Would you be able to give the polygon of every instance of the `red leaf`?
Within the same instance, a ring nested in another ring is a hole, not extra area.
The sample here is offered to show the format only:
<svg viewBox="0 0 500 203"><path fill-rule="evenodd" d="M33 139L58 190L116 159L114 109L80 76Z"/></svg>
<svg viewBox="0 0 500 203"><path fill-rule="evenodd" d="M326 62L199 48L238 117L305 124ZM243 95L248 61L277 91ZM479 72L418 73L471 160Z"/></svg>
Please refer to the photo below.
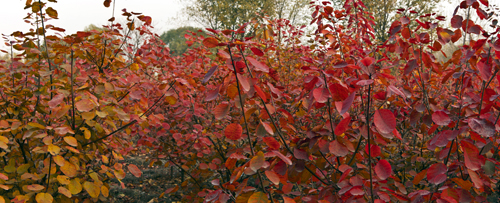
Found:
<svg viewBox="0 0 500 203"><path fill-rule="evenodd" d="M475 171L468 169L467 169L472 181L473 182L475 187L479 189L483 188L484 185L480 177Z"/></svg>
<svg viewBox="0 0 500 203"><path fill-rule="evenodd" d="M339 123L335 128L334 133L335 131L335 135L339 136L341 135L348 129L350 121L351 121L351 117L349 116L345 118L341 121Z"/></svg>
<svg viewBox="0 0 500 203"><path fill-rule="evenodd" d="M272 128L268 123L264 122L261 120L261 123L266 131L267 132L271 135L274 135L274 132Z"/></svg>
<svg viewBox="0 0 500 203"><path fill-rule="evenodd" d="M324 103L328 101L329 93L328 89L324 88L317 88L313 91L313 95L315 99L318 103Z"/></svg>
<svg viewBox="0 0 500 203"><path fill-rule="evenodd" d="M274 151L273 152L273 153L286 163L288 165L292 165L292 161L287 157L280 152L276 150Z"/></svg>
<svg viewBox="0 0 500 203"><path fill-rule="evenodd" d="M406 98L406 95L400 90L396 87L392 85L389 85L388 88L389 90L400 96L404 98Z"/></svg>
<svg viewBox="0 0 500 203"><path fill-rule="evenodd" d="M361 62L364 66L368 67L369 66L375 62L375 59L371 57L367 57L363 59L362 58Z"/></svg>
<svg viewBox="0 0 500 203"><path fill-rule="evenodd" d="M265 93L263 92L259 86L255 85L253 85L254 88L257 94L264 102L265 103L267 102L267 98Z"/></svg>
<svg viewBox="0 0 500 203"><path fill-rule="evenodd" d="M477 64L477 68L478 68L480 74L479 74L482 80L484 81L488 81L492 75L491 71L491 67L490 65L486 65L483 61L479 61Z"/></svg>
<svg viewBox="0 0 500 203"><path fill-rule="evenodd" d="M441 183L445 181L447 178L446 174L447 170L447 166L442 163L434 163L427 171L427 181L428 179L429 183L436 184L436 185Z"/></svg>
<svg viewBox="0 0 500 203"><path fill-rule="evenodd" d="M356 84L356 85L363 86L369 85L373 83L374 81L370 79L366 80L359 80Z"/></svg>
<svg viewBox="0 0 500 203"><path fill-rule="evenodd" d="M477 171L477 170L481 169L482 165L484 165L485 161L484 157L480 155L479 156L479 151L477 147L473 144L465 140L461 140L460 144L464 153L464 156L465 166L469 169L473 171Z"/></svg>
<svg viewBox="0 0 500 203"><path fill-rule="evenodd" d="M454 15L451 20L451 24L452 28L458 29L458 28L462 27L463 17L458 15Z"/></svg>
<svg viewBox="0 0 500 203"><path fill-rule="evenodd" d="M256 71L260 71L262 72L269 73L269 68L266 64L262 63L259 61L251 57L246 57L247 61L248 61L254 66Z"/></svg>
<svg viewBox="0 0 500 203"><path fill-rule="evenodd" d="M314 88L316 84L319 80L318 77L312 77L308 82L307 79L308 79L306 76L305 80L306 79L304 82L304 89L309 91L310 90Z"/></svg>
<svg viewBox="0 0 500 203"><path fill-rule="evenodd" d="M487 137L491 137L495 135L495 126L490 122L484 119L482 119L470 118L468 122L469 127L475 132L482 136Z"/></svg>
<svg viewBox="0 0 500 203"><path fill-rule="evenodd" d="M432 120L438 125L443 126L448 125L451 121L451 120L447 114L443 111L435 111L432 115Z"/></svg>
<svg viewBox="0 0 500 203"><path fill-rule="evenodd" d="M233 124L229 124L225 129L225 136L229 139L233 140L237 140L241 138L242 136L242 129L241 125L236 123L231 123Z"/></svg>
<svg viewBox="0 0 500 203"><path fill-rule="evenodd" d="M247 78L248 77L242 76L244 75L237 74L237 77L241 86L242 88L243 86L243 90L246 92L250 90L250 84Z"/></svg>
<svg viewBox="0 0 500 203"><path fill-rule="evenodd" d="M214 108L213 112L216 119L219 120L223 119L228 114L230 107L228 103L228 102L225 101L223 102Z"/></svg>
<svg viewBox="0 0 500 203"><path fill-rule="evenodd" d="M279 147L281 147L279 142L273 137L263 137L263 140L269 148L269 150L277 150L281 148Z"/></svg>
<svg viewBox="0 0 500 203"><path fill-rule="evenodd" d="M406 65L404 69L404 75L408 75L409 74L417 67L418 67L418 64L416 59L412 59L414 60L410 60Z"/></svg>
<svg viewBox="0 0 500 203"><path fill-rule="evenodd" d="M436 147L442 147L447 146L448 142L456 138L458 134L458 131L454 130L446 130L439 132L432 140L431 138L429 145L430 145L429 148L431 148L431 146L436 146L431 149L433 149Z"/></svg>
<svg viewBox="0 0 500 203"><path fill-rule="evenodd" d="M135 165L134 164L130 164L127 166L129 171L136 177L138 178L141 177L142 173L140 169Z"/></svg>
<svg viewBox="0 0 500 203"><path fill-rule="evenodd" d="M264 54L260 49L253 47L249 49L256 55L259 56L263 56Z"/></svg>
<svg viewBox="0 0 500 203"><path fill-rule="evenodd" d="M205 75L203 81L202 79L202 83L204 83L208 82L208 81L212 76L217 69L219 67L216 65L212 67Z"/></svg>
<svg viewBox="0 0 500 203"><path fill-rule="evenodd" d="M213 48L218 46L218 40L212 37L208 37L210 38L205 38L202 43L204 43L202 44L208 48Z"/></svg>
<svg viewBox="0 0 500 203"><path fill-rule="evenodd" d="M376 165L374 169L378 177L382 180L384 180L391 176L392 172L392 168L389 162L384 159L381 159Z"/></svg>
<svg viewBox="0 0 500 203"><path fill-rule="evenodd" d="M329 148L330 152L336 156L342 157L347 155L349 151L348 151L347 147L343 145L336 140L335 140L330 143Z"/></svg>
<svg viewBox="0 0 500 203"><path fill-rule="evenodd" d="M64 94L58 94L52 98L53 99L48 102L50 108L54 108L60 104L63 100L64 98Z"/></svg>
<svg viewBox="0 0 500 203"><path fill-rule="evenodd" d="M340 84L336 83L332 83L334 84L330 84L329 87L328 87L332 95L331 94L333 101L343 101L347 99L350 93L349 90Z"/></svg>
<svg viewBox="0 0 500 203"><path fill-rule="evenodd" d="M308 160L309 157L306 151L302 149L294 148L294 157L298 159L307 160Z"/></svg>
<svg viewBox="0 0 500 203"><path fill-rule="evenodd" d="M370 149L371 147L371 155L372 157L376 157L381 155L381 150L379 146L377 145L371 144ZM366 145L365 150L365 151L368 155L368 145Z"/></svg>
<svg viewBox="0 0 500 203"><path fill-rule="evenodd" d="M342 103L342 107L340 113L339 111L340 115L341 115L345 114L349 109L353 102L356 94L356 92L352 92Z"/></svg>
<svg viewBox="0 0 500 203"><path fill-rule="evenodd" d="M205 101L211 101L215 99L216 99L219 94L220 89L220 85L218 86L217 87L217 88L208 92L205 98Z"/></svg>
<svg viewBox="0 0 500 203"><path fill-rule="evenodd" d="M394 115L390 110L384 109L380 109L375 112L374 117L374 123L378 131L384 134L387 134L392 133L396 126L396 119Z"/></svg>

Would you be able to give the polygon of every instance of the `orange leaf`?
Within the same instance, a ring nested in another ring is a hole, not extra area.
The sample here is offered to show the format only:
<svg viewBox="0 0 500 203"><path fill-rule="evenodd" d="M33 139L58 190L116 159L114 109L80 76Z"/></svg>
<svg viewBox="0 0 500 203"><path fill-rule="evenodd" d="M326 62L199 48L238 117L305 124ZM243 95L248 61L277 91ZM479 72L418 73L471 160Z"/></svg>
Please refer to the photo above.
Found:
<svg viewBox="0 0 500 203"><path fill-rule="evenodd" d="M268 202L268 198L266 194L262 192L256 192L252 194L248 200L248 203L266 203Z"/></svg>
<svg viewBox="0 0 500 203"><path fill-rule="evenodd" d="M212 37L208 37L210 38L205 38L202 43L204 43L202 44L208 48L213 48L218 46L218 40Z"/></svg>
<svg viewBox="0 0 500 203"><path fill-rule="evenodd" d="M133 164L129 164L128 167L129 170L134 176L139 178L140 176L141 178L142 173L139 168L135 165Z"/></svg>
<svg viewBox="0 0 500 203"><path fill-rule="evenodd" d="M223 119L228 113L230 108L228 102L222 102L222 103L215 107L213 111L216 119L219 120Z"/></svg>
<svg viewBox="0 0 500 203"><path fill-rule="evenodd" d="M265 171L265 174L267 177L273 184L278 185L279 185L279 183L280 179L278 174L276 172L272 171Z"/></svg>
<svg viewBox="0 0 500 203"><path fill-rule="evenodd" d="M65 136L67 137L64 137L65 142L72 146L76 147L78 146L78 142L77 142L76 138L69 136Z"/></svg>
<svg viewBox="0 0 500 203"><path fill-rule="evenodd" d="M255 90L258 95L264 102L265 104L267 101L266 95L259 86L255 85L253 85Z"/></svg>
<svg viewBox="0 0 500 203"><path fill-rule="evenodd" d="M279 147L281 147L279 142L273 137L263 137L263 140L269 148L271 150L277 150L281 148Z"/></svg>
<svg viewBox="0 0 500 203"><path fill-rule="evenodd" d="M253 171L257 171L258 170L264 165L265 161L264 153L261 151L259 151L250 161L250 167Z"/></svg>
<svg viewBox="0 0 500 203"><path fill-rule="evenodd" d="M79 101L75 103L75 105L78 111L83 112L87 112L91 110L95 107L95 105L91 100L87 99L83 99Z"/></svg>
<svg viewBox="0 0 500 203"><path fill-rule="evenodd" d="M28 190L35 191L40 191L44 189L45 187L41 185L37 184L31 184L33 185L28 185L27 188Z"/></svg>
<svg viewBox="0 0 500 203"><path fill-rule="evenodd" d="M58 187L58 191L59 193L64 195L69 198L73 197L72 196L71 192L66 188L64 187Z"/></svg>
<svg viewBox="0 0 500 203"><path fill-rule="evenodd" d="M225 136L229 139L233 140L237 140L241 138L242 136L242 129L241 125L236 123L231 123L233 124L229 124L225 129Z"/></svg>

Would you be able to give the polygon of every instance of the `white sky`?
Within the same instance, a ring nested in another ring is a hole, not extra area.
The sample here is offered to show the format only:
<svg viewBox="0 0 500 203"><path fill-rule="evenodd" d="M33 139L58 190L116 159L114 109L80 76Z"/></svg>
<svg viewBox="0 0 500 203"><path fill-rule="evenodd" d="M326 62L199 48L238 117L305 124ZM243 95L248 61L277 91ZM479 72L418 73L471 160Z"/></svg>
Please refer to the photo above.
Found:
<svg viewBox="0 0 500 203"><path fill-rule="evenodd" d="M58 0L57 4L49 2L47 6L53 7L58 13L58 19L51 20L46 23L66 29L65 34L72 34L82 30L89 24L94 24L98 26L109 23L106 22L112 15L112 5L107 9L103 4L104 0ZM181 26L181 24L172 19L177 16L184 6L179 0L116 0L115 4L115 17L118 22L123 22L122 9L126 8L128 12L139 12L147 16L151 16L153 20L152 24L155 28L154 30L158 33ZM0 33L8 35L15 31L28 32L32 25L25 23L23 19L31 9L24 10L26 0L0 0ZM5 50L4 40L0 38L0 48Z"/></svg>
<svg viewBox="0 0 500 203"><path fill-rule="evenodd" d="M107 21L112 15L112 5L108 8L103 6L104 0L58 0L58 4L49 2L47 6L53 7L58 13L59 19L51 20L46 23L66 29L65 34L72 34L83 29L90 24L94 24L98 26L109 23ZM116 5L115 10L115 16L118 22L124 22L121 9L125 8L129 11L140 12L145 15L152 17L153 21L154 31L159 34L170 29L180 27L187 24L192 25L195 23L184 21L173 19L181 14L183 8L188 0L114 0ZM26 0L0 0L0 34L10 35L12 32L17 31L27 32L31 27L29 24L25 23L23 19L30 10L23 10ZM452 6L446 2L447 0L442 0L441 5L446 12L444 13L448 20L459 0L448 0L452 2ZM5 42L0 37L0 49L6 49Z"/></svg>

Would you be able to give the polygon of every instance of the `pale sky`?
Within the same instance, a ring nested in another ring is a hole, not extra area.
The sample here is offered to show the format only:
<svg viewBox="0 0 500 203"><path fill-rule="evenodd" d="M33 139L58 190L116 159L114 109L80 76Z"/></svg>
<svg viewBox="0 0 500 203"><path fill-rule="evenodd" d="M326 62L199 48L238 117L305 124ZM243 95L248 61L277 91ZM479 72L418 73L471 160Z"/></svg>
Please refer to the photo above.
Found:
<svg viewBox="0 0 500 203"><path fill-rule="evenodd" d="M49 2L47 6L53 7L58 13L58 19L51 20L46 23L66 29L65 34L69 35L82 30L89 24L94 24L98 26L106 24L108 19L112 17L112 5L108 8L103 6L104 0L58 0L57 4ZM139 12L147 16L151 16L153 20L154 30L160 34L164 31L181 26L177 21L173 20L185 6L177 0L116 0L115 4L115 17L118 22L123 22L122 9L126 8L128 12ZM32 27L28 24L22 20L31 9L24 10L26 0L0 0L0 33L8 35L15 31L27 32ZM4 49L5 47L3 40L0 37L0 48Z"/></svg>

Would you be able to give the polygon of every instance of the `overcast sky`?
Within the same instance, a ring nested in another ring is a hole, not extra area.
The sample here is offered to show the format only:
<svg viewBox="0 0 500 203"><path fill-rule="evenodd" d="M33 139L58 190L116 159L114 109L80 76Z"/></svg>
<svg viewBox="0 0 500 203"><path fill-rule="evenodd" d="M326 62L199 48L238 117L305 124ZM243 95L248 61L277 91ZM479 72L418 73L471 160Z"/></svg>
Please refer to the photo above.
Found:
<svg viewBox="0 0 500 203"><path fill-rule="evenodd" d="M107 24L107 20L112 17L112 5L108 8L103 6L104 0L58 0L57 4L49 2L47 6L53 7L58 13L58 19L47 22L49 24L66 29L66 34L71 34L84 29L87 25L91 24L100 25ZM127 9L127 11L140 12L145 15L151 16L153 20L154 30L159 33L182 25L173 20L184 7L178 0L116 0L115 17L120 22L123 7ZM0 16L2 20L0 22L0 33L9 35L15 31L20 31L27 32L31 27L29 24L25 23L23 19L30 10L24 10L26 0L0 0ZM3 40L0 38L1 43L0 47L5 48Z"/></svg>

